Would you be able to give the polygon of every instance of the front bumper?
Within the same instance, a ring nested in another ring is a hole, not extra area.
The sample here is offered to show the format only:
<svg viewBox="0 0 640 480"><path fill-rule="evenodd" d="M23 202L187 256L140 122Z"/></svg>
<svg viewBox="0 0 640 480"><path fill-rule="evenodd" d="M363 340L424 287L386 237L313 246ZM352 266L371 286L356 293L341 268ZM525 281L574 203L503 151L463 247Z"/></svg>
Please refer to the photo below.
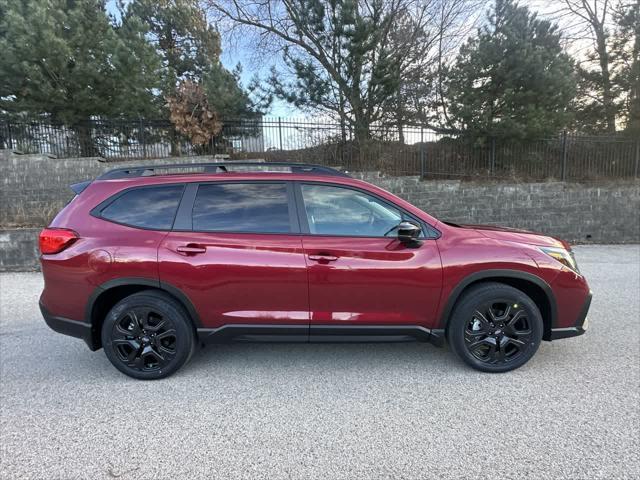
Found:
<svg viewBox="0 0 640 480"><path fill-rule="evenodd" d="M50 314L41 302L39 305L43 317L47 325L53 330L60 333L74 337L83 339L91 350L96 350L93 340L92 329L91 324L85 322L67 319L68 318L58 317Z"/></svg>
<svg viewBox="0 0 640 480"><path fill-rule="evenodd" d="M589 292L582 309L579 314L574 326L562 328L555 328L551 330L550 341L578 336L585 334L588 327L588 321L587 316L590 306L592 298L592 292Z"/></svg>

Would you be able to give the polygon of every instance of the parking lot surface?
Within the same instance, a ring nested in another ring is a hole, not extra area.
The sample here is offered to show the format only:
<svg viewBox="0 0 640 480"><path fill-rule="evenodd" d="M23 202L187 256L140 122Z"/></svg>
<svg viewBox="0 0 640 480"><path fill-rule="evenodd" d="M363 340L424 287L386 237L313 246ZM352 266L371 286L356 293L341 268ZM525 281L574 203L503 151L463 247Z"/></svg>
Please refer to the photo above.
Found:
<svg viewBox="0 0 640 480"><path fill-rule="evenodd" d="M472 371L455 358L451 351L424 344L354 344L350 345L254 344L211 346L199 351L185 368L164 381L142 382L127 378L111 366L102 351L90 352L82 341L54 333L44 324L36 304L43 284L40 273L0 274L0 478L70 479L75 478L163 479L168 478L266 479L453 478L519 479L526 478L611 479L640 477L640 246L582 246L576 248L577 259L594 292L587 335L542 345L534 359L516 372L494 375Z"/></svg>

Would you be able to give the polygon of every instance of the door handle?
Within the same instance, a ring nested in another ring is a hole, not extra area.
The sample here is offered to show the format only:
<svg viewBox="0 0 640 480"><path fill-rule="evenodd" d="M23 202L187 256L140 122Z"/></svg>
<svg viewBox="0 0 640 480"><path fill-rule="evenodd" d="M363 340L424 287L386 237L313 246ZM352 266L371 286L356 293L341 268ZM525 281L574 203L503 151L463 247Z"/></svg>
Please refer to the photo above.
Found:
<svg viewBox="0 0 640 480"><path fill-rule="evenodd" d="M326 254L311 254L307 256L310 260L315 261L322 263L326 263L335 261L339 258L337 256Z"/></svg>
<svg viewBox="0 0 640 480"><path fill-rule="evenodd" d="M180 254L189 256L190 255L192 255L201 254L206 252L206 247L198 245L194 245L190 244L191 245L179 246L175 250Z"/></svg>

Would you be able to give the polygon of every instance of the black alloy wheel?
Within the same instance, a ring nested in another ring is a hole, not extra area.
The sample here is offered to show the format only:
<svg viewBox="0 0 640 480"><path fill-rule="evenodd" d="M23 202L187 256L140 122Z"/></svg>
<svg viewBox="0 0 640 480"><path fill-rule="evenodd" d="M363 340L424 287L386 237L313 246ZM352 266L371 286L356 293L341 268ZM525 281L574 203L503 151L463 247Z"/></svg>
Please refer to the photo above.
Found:
<svg viewBox="0 0 640 480"><path fill-rule="evenodd" d="M137 307L124 311L113 325L111 334L113 347L119 359L129 367L142 371L151 371L165 368L176 355L176 331L172 320L154 309L141 307Z"/></svg>
<svg viewBox="0 0 640 480"><path fill-rule="evenodd" d="M447 337L454 352L469 365L478 370L489 372L506 372L524 365L536 352L541 342L543 331L543 320L537 305L523 292L508 285L493 282L480 284L467 291L457 304L447 327Z"/></svg>
<svg viewBox="0 0 640 480"><path fill-rule="evenodd" d="M106 356L118 370L132 377L140 379L155 379L167 377L173 373L189 360L195 348L195 333L188 315L182 306L170 296L160 291L149 290L134 294L118 302L107 315L102 328L102 341Z"/></svg>
<svg viewBox="0 0 640 480"><path fill-rule="evenodd" d="M480 306L473 312L471 318L467 323L464 334L465 345L470 354L479 361L491 364L507 363L517 360L519 356L526 355L527 350L532 347L531 340L533 332L525 309L521 304L510 302L506 299L499 299Z"/></svg>

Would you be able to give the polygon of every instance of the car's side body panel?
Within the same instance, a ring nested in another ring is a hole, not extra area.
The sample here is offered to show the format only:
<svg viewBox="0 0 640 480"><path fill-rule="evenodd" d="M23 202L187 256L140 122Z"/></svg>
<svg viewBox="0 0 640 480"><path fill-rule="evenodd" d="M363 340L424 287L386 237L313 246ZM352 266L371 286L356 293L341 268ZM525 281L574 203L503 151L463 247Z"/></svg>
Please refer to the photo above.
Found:
<svg viewBox="0 0 640 480"><path fill-rule="evenodd" d="M48 309L63 317L76 320L84 320L88 300L96 288L110 280L126 277L143 278L158 283L157 249L166 232L142 231L121 226L111 228L104 232L98 229L86 228L78 232L82 237L77 243L67 250L55 255L48 255L41 261L45 285L42 298Z"/></svg>
<svg viewBox="0 0 640 480"><path fill-rule="evenodd" d="M353 238L305 235L302 239L309 266L309 298L311 313L311 324L374 325L387 324L433 326L440 295L442 280L442 272L438 250L434 239L424 240L413 245L406 245L394 238ZM323 262L323 254L336 259Z"/></svg>
<svg viewBox="0 0 640 480"><path fill-rule="evenodd" d="M248 234L185 232L171 232L162 242L158 251L160 280L172 284L185 293L197 308L203 328L217 328L227 324L309 324L308 286L306 265L300 236L272 234ZM178 247L191 244L200 245L206 252L187 256L178 252Z"/></svg>
<svg viewBox="0 0 640 480"><path fill-rule="evenodd" d="M443 286L439 312L440 326L445 325L451 312L450 308L463 285L470 279L476 281L506 278L514 278L529 282L538 286L544 291L550 303L552 318L551 328L559 328L573 326L589 293L589 287L584 277L559 264L539 250L537 245L520 243L523 234L519 232L495 232L489 237L474 229L451 227L440 223L436 226L443 231L442 237L437 240L442 260L443 270ZM558 246L562 244L547 237L542 237L539 243Z"/></svg>
<svg viewBox="0 0 640 480"><path fill-rule="evenodd" d="M45 284L41 300L48 310L61 317L74 320L85 320L88 302L95 290L108 281L123 278L142 278L157 284L158 276L157 247L168 232L141 229L117 224L93 217L89 213L93 207L116 192L112 187L103 183L90 184L80 199L73 200L66 208L61 211L51 223L51 227L61 227L73 229L80 237L71 247L57 254L40 256Z"/></svg>

